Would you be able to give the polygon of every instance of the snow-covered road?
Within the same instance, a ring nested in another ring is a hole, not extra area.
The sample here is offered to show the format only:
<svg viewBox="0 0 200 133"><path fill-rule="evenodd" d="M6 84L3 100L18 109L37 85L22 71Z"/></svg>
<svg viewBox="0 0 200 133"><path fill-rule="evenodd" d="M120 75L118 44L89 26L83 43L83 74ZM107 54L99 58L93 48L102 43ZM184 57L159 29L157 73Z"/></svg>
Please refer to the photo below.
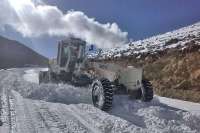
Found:
<svg viewBox="0 0 200 133"><path fill-rule="evenodd" d="M60 84L58 85L54 84L38 85L38 72L42 69L27 69L18 69L4 70L0 71L0 120L4 123L0 128L0 133L65 133L63 132L72 133L76 132L79 133L85 133L89 132L94 133L107 133L111 132L116 133L127 132L125 133L134 132L132 133L139 132L182 132L200 132L200 104L165 98L155 96L154 100L149 103L145 103L135 100L131 100L126 96L115 96L114 98L113 109L107 113L95 108L91 103L91 90L89 88L80 88L65 84Z"/></svg>

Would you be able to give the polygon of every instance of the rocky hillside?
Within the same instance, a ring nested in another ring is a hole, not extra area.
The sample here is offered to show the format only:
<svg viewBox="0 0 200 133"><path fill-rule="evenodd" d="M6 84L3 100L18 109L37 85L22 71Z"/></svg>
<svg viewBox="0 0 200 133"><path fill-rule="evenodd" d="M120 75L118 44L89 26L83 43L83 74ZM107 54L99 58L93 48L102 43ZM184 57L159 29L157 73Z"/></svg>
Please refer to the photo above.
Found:
<svg viewBox="0 0 200 133"><path fill-rule="evenodd" d="M120 48L110 49L112 50L103 51L101 55L97 58L94 54L89 56L95 59L102 60L109 62L113 62L124 65L130 65L139 66L144 68L144 73L146 78L150 79L154 87L156 94L163 96L182 99L196 102L200 102L200 23L196 23L196 24L186 27L170 32L143 40L132 42Z"/></svg>
<svg viewBox="0 0 200 133"><path fill-rule="evenodd" d="M35 66L46 66L48 62L48 59L45 57L37 53L31 49L20 43L16 41L12 40L10 40L6 38L0 36L0 68L9 68L18 67Z"/></svg>

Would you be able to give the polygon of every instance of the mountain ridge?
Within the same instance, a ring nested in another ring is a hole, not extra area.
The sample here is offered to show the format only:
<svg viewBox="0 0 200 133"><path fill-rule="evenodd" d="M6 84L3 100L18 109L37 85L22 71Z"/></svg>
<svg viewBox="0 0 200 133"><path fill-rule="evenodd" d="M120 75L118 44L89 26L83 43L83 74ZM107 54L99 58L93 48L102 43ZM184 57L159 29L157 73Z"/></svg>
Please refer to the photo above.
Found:
<svg viewBox="0 0 200 133"><path fill-rule="evenodd" d="M12 40L2 36L0 36L0 68L8 68L19 67L36 66L47 66L48 62L48 59L25 45L15 40Z"/></svg>

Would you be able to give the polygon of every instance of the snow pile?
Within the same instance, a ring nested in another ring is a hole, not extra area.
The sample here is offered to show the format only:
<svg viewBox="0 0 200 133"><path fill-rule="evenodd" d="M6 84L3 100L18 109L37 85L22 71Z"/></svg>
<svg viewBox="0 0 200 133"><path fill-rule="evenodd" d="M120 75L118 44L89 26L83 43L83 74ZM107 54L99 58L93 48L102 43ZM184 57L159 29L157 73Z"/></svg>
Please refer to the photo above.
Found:
<svg viewBox="0 0 200 133"><path fill-rule="evenodd" d="M110 113L126 120L136 125L145 129L147 128L148 133L149 132L186 132L193 131L191 130L198 132L200 129L198 122L199 123L200 114L192 114L184 110L180 109L176 107L172 107L178 105L181 103L183 105L184 101L183 103L180 102L175 102L176 100L167 98L163 101L158 96L154 97L153 101L149 103L147 103L139 101L134 101L130 100L127 96L115 96L115 98L113 108ZM166 104L168 101L173 100L174 102L170 104L173 105L173 106L169 106ZM198 106L192 106L195 107L200 112L199 103ZM188 109L188 111L194 110L193 109L193 108ZM191 105L195 104L196 103L191 103ZM177 100L177 101L181 101L182 100Z"/></svg>
<svg viewBox="0 0 200 133"><path fill-rule="evenodd" d="M42 68L40 69L30 69L26 70L24 75L23 76L24 79L29 82L35 83L39 83L39 78L38 80L39 72L40 71L48 71L48 68Z"/></svg>
<svg viewBox="0 0 200 133"><path fill-rule="evenodd" d="M40 71L45 71L48 69L46 68L35 68L33 69L26 69L23 71L17 70L19 71L12 71L12 77L9 82L14 88L13 89L18 92L23 96L28 98L40 100L44 100L50 102L56 102L68 104L87 103L91 103L91 90L89 85L87 88L79 87L75 87L71 85L65 84L43 84L39 85L38 82L38 76ZM22 76L23 78L20 77Z"/></svg>
<svg viewBox="0 0 200 133"><path fill-rule="evenodd" d="M193 40L196 41L196 39L199 46L200 44L199 39L198 39L200 36L200 22L187 27L186 27L163 34L151 37L143 40L139 40L134 42L130 42L129 44L123 45L123 47L118 47L103 51L100 58L106 59L105 58L117 57L126 56L137 55L139 56L140 54L149 53L154 54L160 51L161 51L172 48L176 48L183 49L185 48L187 43ZM93 58L97 57L97 53L96 55L92 54L94 55L90 55L89 58Z"/></svg>
<svg viewBox="0 0 200 133"><path fill-rule="evenodd" d="M192 112L190 113L199 114L200 116L200 105L199 103L195 103L186 101L178 100L179 99L174 99L163 97L157 97L159 96L155 97L158 98L160 102L172 107L181 109L187 111Z"/></svg>
<svg viewBox="0 0 200 133"><path fill-rule="evenodd" d="M114 133L128 132L126 133L157 132L193 132L195 133L200 132L200 114L194 113L192 111L200 112L200 106L199 104L155 96L154 101L146 103L139 100L132 100L127 96L120 95L114 97L113 108L110 112L106 113L93 106L91 102L91 91L89 87L84 88L80 88L65 84L42 84L40 85L32 80L36 78L36 73L42 69L17 69L6 71L0 71L0 87L1 85L0 93L1 103L3 103L3 108L1 112L0 118L3 122L3 126L0 128L0 132L5 133L9 132L22 133L32 133L36 132L40 133L57 132L77 132L75 133L84 132L88 133L99 132L105 133L109 132ZM25 76L27 73L33 76Z"/></svg>
<svg viewBox="0 0 200 133"><path fill-rule="evenodd" d="M23 75L23 78L27 81L35 83L39 83L38 77L38 73L36 73L34 69L31 69L24 72L27 74Z"/></svg>

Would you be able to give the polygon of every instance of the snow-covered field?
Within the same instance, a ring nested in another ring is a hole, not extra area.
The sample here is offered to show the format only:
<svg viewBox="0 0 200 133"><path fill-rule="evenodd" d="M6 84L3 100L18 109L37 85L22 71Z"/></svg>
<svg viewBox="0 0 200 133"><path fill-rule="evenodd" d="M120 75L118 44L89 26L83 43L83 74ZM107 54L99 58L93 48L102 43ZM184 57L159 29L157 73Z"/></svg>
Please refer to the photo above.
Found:
<svg viewBox="0 0 200 133"><path fill-rule="evenodd" d="M84 88L80 88L65 84L48 84L38 85L38 72L44 69L36 68L31 69L29 68L22 69L0 70L0 100L1 98L0 107L0 120L4 123L0 128L0 133L60 133L64 132L71 133L77 132L78 133L85 133L89 132L94 133L110 133L108 132L116 133L127 132L125 133L146 132L146 133L153 132L186 132L184 133L192 132L196 133L200 132L200 104L178 100L155 96L153 101L149 103L145 103L135 100L131 100L126 96L115 96L114 98L113 109L107 113L93 107L91 100L91 92L90 87Z"/></svg>

